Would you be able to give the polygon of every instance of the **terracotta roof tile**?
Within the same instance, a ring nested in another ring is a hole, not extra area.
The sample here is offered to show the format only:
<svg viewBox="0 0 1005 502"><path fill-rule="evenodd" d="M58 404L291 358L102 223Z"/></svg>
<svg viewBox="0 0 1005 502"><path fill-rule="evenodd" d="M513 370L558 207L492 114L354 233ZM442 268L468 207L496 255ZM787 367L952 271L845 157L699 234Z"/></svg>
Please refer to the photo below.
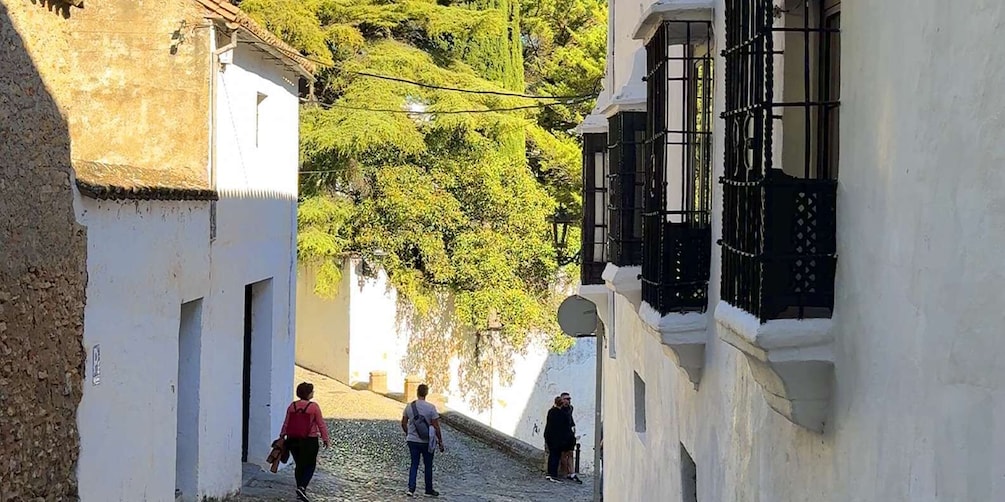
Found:
<svg viewBox="0 0 1005 502"><path fill-rule="evenodd" d="M220 17L229 23L237 24L258 39L258 42L267 48L272 48L307 75L314 75L317 66L311 61L302 55L294 48L285 43L277 36L253 20L244 12L227 0L195 0L212 13Z"/></svg>
<svg viewBox="0 0 1005 502"><path fill-rule="evenodd" d="M76 174L76 183L82 194L95 199L188 200L218 200L218 194L208 186L206 182L191 174L174 170L145 168L141 167L92 161L74 160L72 164Z"/></svg>

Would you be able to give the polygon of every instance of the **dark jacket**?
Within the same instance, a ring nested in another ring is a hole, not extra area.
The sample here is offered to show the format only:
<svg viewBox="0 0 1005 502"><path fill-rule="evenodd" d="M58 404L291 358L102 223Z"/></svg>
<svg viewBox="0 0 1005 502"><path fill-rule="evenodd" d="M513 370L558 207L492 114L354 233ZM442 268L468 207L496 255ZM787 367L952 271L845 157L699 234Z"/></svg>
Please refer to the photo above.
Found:
<svg viewBox="0 0 1005 502"><path fill-rule="evenodd" d="M563 409L568 413L570 422L570 426L574 428L576 425L573 415L573 407L574 406L570 405L568 407L564 408Z"/></svg>
<svg viewBox="0 0 1005 502"><path fill-rule="evenodd" d="M563 450L576 441L572 431L571 415L565 409L552 407L548 412L544 433L544 439L550 450Z"/></svg>

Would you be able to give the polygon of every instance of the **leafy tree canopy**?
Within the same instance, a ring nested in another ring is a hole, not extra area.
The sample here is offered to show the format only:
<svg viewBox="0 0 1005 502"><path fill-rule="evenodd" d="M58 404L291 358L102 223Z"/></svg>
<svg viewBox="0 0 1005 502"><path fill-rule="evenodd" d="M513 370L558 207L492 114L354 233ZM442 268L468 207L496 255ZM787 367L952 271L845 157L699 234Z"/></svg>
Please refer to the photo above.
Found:
<svg viewBox="0 0 1005 502"><path fill-rule="evenodd" d="M337 290L342 260L351 252L381 265L398 291L420 315L437 315L449 305L452 330L461 335L486 331L493 317L501 322L500 338L507 347L524 347L531 332L558 333L553 321L557 266L548 219L559 205L580 211L580 147L568 131L592 107L592 99L538 100L518 94L589 95L596 92L603 69L606 10L598 0L464 0L243 0L240 7L306 55L324 64L314 88L316 103L307 103L301 113L301 196L299 242L301 259L318 267L317 292L331 295ZM388 76L425 85L372 77L366 74ZM444 88L486 91L482 93L455 92ZM554 336L555 349L567 342Z"/></svg>

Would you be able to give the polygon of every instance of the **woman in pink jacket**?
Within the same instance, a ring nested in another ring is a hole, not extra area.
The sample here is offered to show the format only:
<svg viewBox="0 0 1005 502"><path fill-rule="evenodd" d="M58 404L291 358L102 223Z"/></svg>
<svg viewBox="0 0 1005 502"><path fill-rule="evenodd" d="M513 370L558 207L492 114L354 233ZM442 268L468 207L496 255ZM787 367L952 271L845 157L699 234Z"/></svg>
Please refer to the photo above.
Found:
<svg viewBox="0 0 1005 502"><path fill-rule="evenodd" d="M312 383L304 382L297 385L296 394L299 399L290 404L287 410L281 434L285 440L285 444L295 462L296 495L299 501L306 502L310 501L306 493L307 487L315 472L319 450L319 436L326 448L330 446L328 431L319 405L311 400L314 394Z"/></svg>

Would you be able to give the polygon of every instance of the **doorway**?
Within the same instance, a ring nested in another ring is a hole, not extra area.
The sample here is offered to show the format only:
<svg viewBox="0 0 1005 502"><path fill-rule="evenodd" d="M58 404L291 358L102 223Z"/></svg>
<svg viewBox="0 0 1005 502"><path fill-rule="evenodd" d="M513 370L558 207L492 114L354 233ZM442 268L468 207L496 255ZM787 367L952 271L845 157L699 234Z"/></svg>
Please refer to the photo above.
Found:
<svg viewBox="0 0 1005 502"><path fill-rule="evenodd" d="M202 323L202 298L181 305L181 310L178 343L178 368L176 398L177 427L176 446L176 498L180 497L184 500L196 500L199 444L199 403Z"/></svg>
<svg viewBox="0 0 1005 502"><path fill-rule="evenodd" d="M682 490L682 498L683 502L697 502L697 466L691 455L684 445L680 443L681 482Z"/></svg>
<svg viewBox="0 0 1005 502"><path fill-rule="evenodd" d="M244 314L242 406L242 444L241 461L247 463L250 457L263 461L268 452L271 432L271 396L273 313L273 297L272 278L246 285L245 289Z"/></svg>

